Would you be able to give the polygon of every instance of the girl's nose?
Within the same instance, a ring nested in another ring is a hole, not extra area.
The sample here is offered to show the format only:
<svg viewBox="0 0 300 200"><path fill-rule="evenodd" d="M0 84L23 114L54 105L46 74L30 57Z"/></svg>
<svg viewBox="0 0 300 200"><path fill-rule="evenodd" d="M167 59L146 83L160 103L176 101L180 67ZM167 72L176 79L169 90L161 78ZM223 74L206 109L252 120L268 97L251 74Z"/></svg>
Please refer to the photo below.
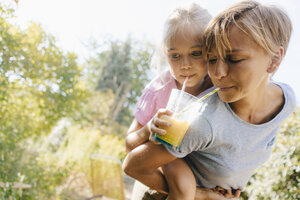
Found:
<svg viewBox="0 0 300 200"><path fill-rule="evenodd" d="M183 59L181 68L184 69L190 69L192 66L190 61L188 57L184 57Z"/></svg>

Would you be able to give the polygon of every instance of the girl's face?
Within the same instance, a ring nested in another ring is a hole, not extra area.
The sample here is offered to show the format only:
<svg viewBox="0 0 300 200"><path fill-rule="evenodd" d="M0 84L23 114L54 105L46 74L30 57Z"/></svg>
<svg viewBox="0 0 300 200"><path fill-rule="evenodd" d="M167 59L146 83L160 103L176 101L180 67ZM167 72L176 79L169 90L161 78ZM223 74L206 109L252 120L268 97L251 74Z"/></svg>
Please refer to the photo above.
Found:
<svg viewBox="0 0 300 200"><path fill-rule="evenodd" d="M176 81L178 88L181 88L187 76L189 78L186 87L198 89L200 86L204 77L207 73L207 70L204 61L202 53L202 48L199 42L199 35L194 34L190 34L187 29L186 34L177 34L167 47L167 54L168 62L170 66L172 74Z"/></svg>
<svg viewBox="0 0 300 200"><path fill-rule="evenodd" d="M272 57L269 55L249 37L236 26L232 26L229 30L228 37L229 35L229 40L232 50L226 54L225 60L219 59L214 49L208 57L208 69L210 77L214 85L219 88L218 94L222 101L231 103L246 99L255 101L256 96L261 91L265 90L269 75L268 69L272 64Z"/></svg>

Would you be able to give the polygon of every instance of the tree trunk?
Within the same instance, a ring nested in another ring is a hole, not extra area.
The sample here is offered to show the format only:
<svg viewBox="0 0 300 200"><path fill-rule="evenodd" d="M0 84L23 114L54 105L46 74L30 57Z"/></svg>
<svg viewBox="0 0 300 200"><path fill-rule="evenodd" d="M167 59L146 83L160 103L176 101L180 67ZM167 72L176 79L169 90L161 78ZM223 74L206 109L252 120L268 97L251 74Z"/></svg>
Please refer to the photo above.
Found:
<svg viewBox="0 0 300 200"><path fill-rule="evenodd" d="M122 86L125 86L124 89L122 88L124 92L123 93L121 97L116 96L115 102L114 105L115 105L111 111L112 111L112 114L110 120L109 125L112 125L116 120L116 119L118 116L121 110L124 103L126 102L127 98L127 94L131 88L130 84L125 85L125 84L122 83L120 87L119 88Z"/></svg>

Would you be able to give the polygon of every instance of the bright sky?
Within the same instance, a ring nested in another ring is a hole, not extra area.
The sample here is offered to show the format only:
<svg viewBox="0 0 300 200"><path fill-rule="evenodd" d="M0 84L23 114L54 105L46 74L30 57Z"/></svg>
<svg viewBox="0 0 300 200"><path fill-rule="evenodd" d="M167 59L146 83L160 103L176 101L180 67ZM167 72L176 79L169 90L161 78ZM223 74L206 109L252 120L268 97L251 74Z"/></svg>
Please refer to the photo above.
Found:
<svg viewBox="0 0 300 200"><path fill-rule="evenodd" d="M97 38L100 42L105 36L109 35L119 39L125 39L128 34L137 39L146 40L153 43L157 43L161 34L164 22L170 12L179 5L186 4L190 2L196 2L205 7L214 15L222 9L239 0L204 0L200 1L182 0L20 0L16 11L17 23L24 27L30 21L40 23L47 32L57 37L59 46L66 50L75 52L79 56L80 60L84 60L90 54L84 44L92 37ZM258 0L261 2L273 3L280 6L286 10L292 21L294 28L288 51L283 62L274 77L275 80L290 84L295 90L297 97L298 107L300 103L300 72L300 68L299 64L300 60L300 1L296 0Z"/></svg>

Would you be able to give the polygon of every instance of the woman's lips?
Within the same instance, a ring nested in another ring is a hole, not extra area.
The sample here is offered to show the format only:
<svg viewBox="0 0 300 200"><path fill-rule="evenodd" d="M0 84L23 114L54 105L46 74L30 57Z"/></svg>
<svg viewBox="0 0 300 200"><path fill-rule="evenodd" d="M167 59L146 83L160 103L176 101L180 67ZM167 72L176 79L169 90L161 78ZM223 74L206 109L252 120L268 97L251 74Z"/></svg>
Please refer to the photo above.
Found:
<svg viewBox="0 0 300 200"><path fill-rule="evenodd" d="M220 89L220 91L226 91L234 87L232 86L230 87L219 87Z"/></svg>

